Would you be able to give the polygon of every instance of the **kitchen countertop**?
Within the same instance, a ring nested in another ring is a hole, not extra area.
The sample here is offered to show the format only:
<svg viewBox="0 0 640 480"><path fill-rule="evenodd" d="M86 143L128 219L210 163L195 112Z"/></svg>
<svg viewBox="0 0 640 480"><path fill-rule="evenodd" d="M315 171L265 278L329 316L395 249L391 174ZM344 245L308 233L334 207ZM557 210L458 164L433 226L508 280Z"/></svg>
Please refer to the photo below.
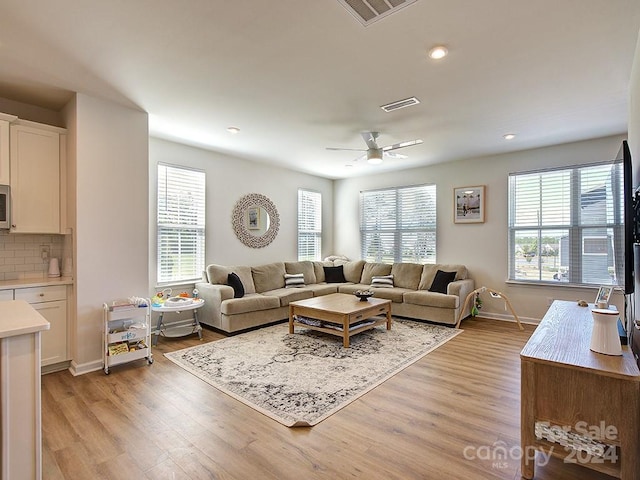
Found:
<svg viewBox="0 0 640 480"><path fill-rule="evenodd" d="M0 280L0 290L18 288L39 287L44 286L67 285L73 285L73 278L69 276L65 277L51 277L29 278L9 280Z"/></svg>
<svg viewBox="0 0 640 480"><path fill-rule="evenodd" d="M44 330L50 330L50 323L38 312L24 300L11 300L9 301L0 301L0 338L6 338L21 335L29 334Z"/></svg>

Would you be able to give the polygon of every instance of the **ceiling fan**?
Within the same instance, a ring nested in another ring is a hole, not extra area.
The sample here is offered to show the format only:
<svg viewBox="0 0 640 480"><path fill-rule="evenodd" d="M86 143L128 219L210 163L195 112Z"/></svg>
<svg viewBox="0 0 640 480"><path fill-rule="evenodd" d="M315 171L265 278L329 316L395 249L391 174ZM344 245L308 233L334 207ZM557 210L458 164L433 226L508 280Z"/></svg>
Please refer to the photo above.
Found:
<svg viewBox="0 0 640 480"><path fill-rule="evenodd" d="M361 135L365 142L367 147L366 149L339 148L333 147L327 147L327 150L341 151L345 150L352 151L359 151L366 152L366 157L369 164L380 164L383 160L383 155L395 158L406 158L408 156L394 152L394 150L423 143L422 139L411 140L381 147L380 148L376 142L380 132L362 132ZM357 158L356 161L364 157L364 156Z"/></svg>

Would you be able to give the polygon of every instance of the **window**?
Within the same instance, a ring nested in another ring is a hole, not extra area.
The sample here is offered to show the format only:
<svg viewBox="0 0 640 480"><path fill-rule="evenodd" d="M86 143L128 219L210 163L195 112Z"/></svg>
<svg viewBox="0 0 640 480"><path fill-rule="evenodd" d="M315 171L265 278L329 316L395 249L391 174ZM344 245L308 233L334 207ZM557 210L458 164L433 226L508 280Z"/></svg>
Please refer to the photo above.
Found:
<svg viewBox="0 0 640 480"><path fill-rule="evenodd" d="M199 279L204 268L205 232L205 172L181 167L158 164L157 224L157 283L189 281Z"/></svg>
<svg viewBox="0 0 640 480"><path fill-rule="evenodd" d="M318 192L299 189L298 192L298 261L307 260L314 261L321 260L322 215L322 195Z"/></svg>
<svg viewBox="0 0 640 480"><path fill-rule="evenodd" d="M366 261L388 263L400 262L423 263L436 263L436 185L422 185L361 192L360 211L361 257Z"/></svg>
<svg viewBox="0 0 640 480"><path fill-rule="evenodd" d="M623 211L623 170L621 161L534 172L511 174L509 180L509 280L540 282L557 282L581 285L620 285L623 281L624 216Z"/></svg>

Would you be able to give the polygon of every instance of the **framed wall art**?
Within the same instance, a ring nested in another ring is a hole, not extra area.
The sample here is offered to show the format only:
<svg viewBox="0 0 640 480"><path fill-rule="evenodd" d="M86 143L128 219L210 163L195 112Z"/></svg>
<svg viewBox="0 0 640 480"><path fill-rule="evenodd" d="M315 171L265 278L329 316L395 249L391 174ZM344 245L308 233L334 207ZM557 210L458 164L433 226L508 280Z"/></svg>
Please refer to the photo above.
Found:
<svg viewBox="0 0 640 480"><path fill-rule="evenodd" d="M485 185L480 186L460 187L454 188L454 223L483 223L485 220Z"/></svg>

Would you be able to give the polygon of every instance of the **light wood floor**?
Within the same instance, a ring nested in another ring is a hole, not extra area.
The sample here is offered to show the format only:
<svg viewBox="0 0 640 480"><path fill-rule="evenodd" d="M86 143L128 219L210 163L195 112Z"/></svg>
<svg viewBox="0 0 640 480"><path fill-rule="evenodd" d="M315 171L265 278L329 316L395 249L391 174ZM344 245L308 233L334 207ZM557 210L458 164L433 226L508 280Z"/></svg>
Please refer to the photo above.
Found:
<svg viewBox="0 0 640 480"><path fill-rule="evenodd" d="M45 375L42 380L43 438L43 476L44 480L73 479L172 479L279 480L348 479L520 479L520 461L511 457L501 462L477 458L495 446L519 449L520 385L519 353L534 329L530 325L521 333L513 323L469 318L462 323L463 333L316 426L309 428L288 429L201 381L165 359L163 353L199 343L197 336L175 339L161 338L150 367L143 361L112 368L109 376L100 371L73 378L67 371ZM578 466L552 460L547 466L536 468L536 479L591 480L611 479ZM205 329L204 342L224 337Z"/></svg>

